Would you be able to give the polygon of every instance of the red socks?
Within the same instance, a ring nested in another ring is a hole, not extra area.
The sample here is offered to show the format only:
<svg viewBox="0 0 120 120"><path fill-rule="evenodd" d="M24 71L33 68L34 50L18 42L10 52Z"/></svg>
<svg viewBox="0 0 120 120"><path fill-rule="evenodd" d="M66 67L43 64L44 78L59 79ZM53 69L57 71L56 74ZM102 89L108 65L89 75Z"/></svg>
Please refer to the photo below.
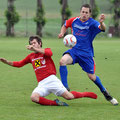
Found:
<svg viewBox="0 0 120 120"><path fill-rule="evenodd" d="M74 99L85 97L96 99L97 99L97 95L95 93L91 92L81 92L71 91L72 95L73 93ZM57 101L50 100L43 97L39 97L39 101L38 104L45 105L54 106L58 106L56 102Z"/></svg>
<svg viewBox="0 0 120 120"><path fill-rule="evenodd" d="M38 103L42 105L46 105L57 106L57 105L56 101L50 100L47 99L43 97L39 97L39 102Z"/></svg>
<svg viewBox="0 0 120 120"><path fill-rule="evenodd" d="M97 95L95 93L91 92L80 92L72 91L70 92L74 95L75 99L85 97L94 98L92 99L97 99Z"/></svg>

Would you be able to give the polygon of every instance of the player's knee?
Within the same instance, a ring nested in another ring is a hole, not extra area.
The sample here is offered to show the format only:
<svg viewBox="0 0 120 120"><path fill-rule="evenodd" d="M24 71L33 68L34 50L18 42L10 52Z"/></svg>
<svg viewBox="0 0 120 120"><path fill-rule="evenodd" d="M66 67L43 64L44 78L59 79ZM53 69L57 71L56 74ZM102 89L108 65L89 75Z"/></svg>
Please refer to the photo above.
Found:
<svg viewBox="0 0 120 120"><path fill-rule="evenodd" d="M88 79L93 80L93 77L91 76L88 77L90 78Z"/></svg>
<svg viewBox="0 0 120 120"><path fill-rule="evenodd" d="M69 92L67 91L63 93L62 96L63 97L68 100L74 99L74 96Z"/></svg>
<svg viewBox="0 0 120 120"><path fill-rule="evenodd" d="M30 95L32 96L30 97L33 102L35 101L35 96L34 95Z"/></svg>
<svg viewBox="0 0 120 120"><path fill-rule="evenodd" d="M31 97L30 97L33 102L39 102L39 96L35 94L32 94Z"/></svg>
<svg viewBox="0 0 120 120"><path fill-rule="evenodd" d="M88 75L88 76L90 80L95 81L96 80L96 76L94 75Z"/></svg>
<svg viewBox="0 0 120 120"><path fill-rule="evenodd" d="M61 58L59 63L62 67L62 65L66 65L65 62L66 61L62 58Z"/></svg>
<svg viewBox="0 0 120 120"><path fill-rule="evenodd" d="M71 100L74 98L72 96L68 96L64 99Z"/></svg>

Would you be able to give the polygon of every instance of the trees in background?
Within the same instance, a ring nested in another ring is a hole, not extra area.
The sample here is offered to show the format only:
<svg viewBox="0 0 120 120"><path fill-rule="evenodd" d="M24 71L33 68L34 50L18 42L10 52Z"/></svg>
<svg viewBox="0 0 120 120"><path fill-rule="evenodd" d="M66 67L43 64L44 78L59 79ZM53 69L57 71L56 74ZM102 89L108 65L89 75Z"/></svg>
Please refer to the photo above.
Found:
<svg viewBox="0 0 120 120"><path fill-rule="evenodd" d="M111 0L111 1L113 4L113 9L114 13L113 17L114 21L114 32L115 36L120 37L120 0Z"/></svg>
<svg viewBox="0 0 120 120"><path fill-rule="evenodd" d="M14 2L16 0L8 0L8 8L5 12L6 20L5 24L6 26L6 36L14 36L15 35L14 32L14 25L18 22L20 17L18 13L16 11L16 7L15 9Z"/></svg>
<svg viewBox="0 0 120 120"><path fill-rule="evenodd" d="M64 24L65 20L66 20L70 17L72 13L69 8L68 3L68 1L66 0L61 0L58 2L62 5L61 12L62 19L61 22L61 26ZM65 35L69 32L67 31L66 31Z"/></svg>
<svg viewBox="0 0 120 120"><path fill-rule="evenodd" d="M6 22L5 21L6 29L6 36L13 36L15 35L14 26L15 24L19 22L20 17L18 13L16 11L16 7L15 9L14 2L16 0L8 0L7 9L5 12ZM44 16L45 14L44 8L42 2L42 0L37 0L37 4L36 15L34 18L34 20L36 23L36 34L40 36L41 38L42 36L42 31L44 24L45 26L46 20ZM113 5L113 9L114 15L113 13L114 25L114 35L120 37L120 0L110 0L110 1ZM59 0L60 3L62 7L61 8L61 25L63 25L65 21L66 20L70 17L72 13L69 8L68 4L68 0ZM95 4L95 0L89 0L90 6L91 4L92 12L92 16L95 20L96 18L99 13L99 9L96 3Z"/></svg>
<svg viewBox="0 0 120 120"><path fill-rule="evenodd" d="M68 3L68 1L66 0L61 0L59 1L62 6L61 13L62 19L61 23L63 23L60 25L63 25L65 21L66 20L70 17L72 13L69 8Z"/></svg>
<svg viewBox="0 0 120 120"><path fill-rule="evenodd" d="M92 15L91 13L92 18L96 19L96 17L97 17L99 13L99 9L95 1L96 0L90 0L91 10L92 8Z"/></svg>
<svg viewBox="0 0 120 120"><path fill-rule="evenodd" d="M42 3L42 0L37 0L37 4L36 17L35 16L34 20L36 23L36 34L40 36L41 38L42 36L42 29L46 22L46 20L44 16L45 13L44 10Z"/></svg>

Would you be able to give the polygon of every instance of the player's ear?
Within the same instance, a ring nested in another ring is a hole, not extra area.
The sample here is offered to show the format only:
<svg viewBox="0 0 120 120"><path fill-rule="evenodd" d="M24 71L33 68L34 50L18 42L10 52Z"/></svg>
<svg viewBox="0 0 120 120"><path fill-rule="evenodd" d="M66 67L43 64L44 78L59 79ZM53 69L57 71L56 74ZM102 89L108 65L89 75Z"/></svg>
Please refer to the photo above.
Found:
<svg viewBox="0 0 120 120"><path fill-rule="evenodd" d="M42 43L40 42L39 46L40 44L40 47L42 47Z"/></svg>

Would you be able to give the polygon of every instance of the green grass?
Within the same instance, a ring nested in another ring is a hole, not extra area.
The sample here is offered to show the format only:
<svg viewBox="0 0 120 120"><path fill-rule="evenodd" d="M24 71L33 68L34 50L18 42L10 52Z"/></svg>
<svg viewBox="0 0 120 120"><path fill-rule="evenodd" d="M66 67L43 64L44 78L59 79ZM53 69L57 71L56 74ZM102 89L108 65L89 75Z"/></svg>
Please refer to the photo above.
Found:
<svg viewBox="0 0 120 120"><path fill-rule="evenodd" d="M71 90L82 91L80 92L87 91L91 91L97 93L98 98L97 100L87 99L83 99L85 98L75 100L67 101L60 97L56 97L53 93L46 98L53 100L57 98L68 103L69 107L46 106L42 106L38 104L31 102L30 97L31 93L36 86L37 82L33 69L31 65L27 65L21 68L17 68L11 67L0 62L0 119L3 120L39 120L37 119L44 120L97 120L119 120L120 116L119 112L120 110L120 106L113 106L108 102L104 98L97 87L90 81L86 75L77 64L73 66L68 66L68 70L69 72L68 77L69 85ZM119 75L120 67L120 43L119 39L114 38L112 39L104 38L102 41L101 38L94 41L95 51L96 70L96 74L101 78L102 82L105 86L115 98L117 98L120 103L119 93L120 89L120 79L119 81L120 73ZM25 47L28 43L28 38L12 38L0 37L0 57L4 57L12 61L13 60L17 61L23 59L26 55L30 53ZM56 74L59 78L59 60L62 54L67 48L63 44L62 40L47 38L43 38L43 47L51 47L54 54L53 57L58 73Z"/></svg>

